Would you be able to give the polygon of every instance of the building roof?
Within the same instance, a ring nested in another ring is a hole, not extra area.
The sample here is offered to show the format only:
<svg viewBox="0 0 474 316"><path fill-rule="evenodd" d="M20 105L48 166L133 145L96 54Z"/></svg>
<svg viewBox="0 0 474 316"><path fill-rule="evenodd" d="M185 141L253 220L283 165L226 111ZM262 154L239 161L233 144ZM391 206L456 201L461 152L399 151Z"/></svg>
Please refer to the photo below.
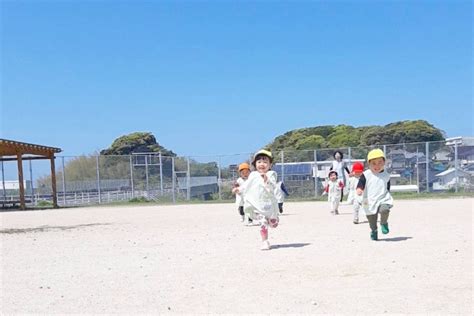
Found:
<svg viewBox="0 0 474 316"><path fill-rule="evenodd" d="M16 156L17 154L26 155L36 155L48 157L54 156L54 154L63 151L59 148L21 142L5 139L0 139L0 156Z"/></svg>
<svg viewBox="0 0 474 316"><path fill-rule="evenodd" d="M437 177L441 177L449 174L455 171L455 169L453 168L449 168L451 169L448 169L442 172L435 175ZM457 172L460 174L467 174L469 173L463 170L458 169Z"/></svg>

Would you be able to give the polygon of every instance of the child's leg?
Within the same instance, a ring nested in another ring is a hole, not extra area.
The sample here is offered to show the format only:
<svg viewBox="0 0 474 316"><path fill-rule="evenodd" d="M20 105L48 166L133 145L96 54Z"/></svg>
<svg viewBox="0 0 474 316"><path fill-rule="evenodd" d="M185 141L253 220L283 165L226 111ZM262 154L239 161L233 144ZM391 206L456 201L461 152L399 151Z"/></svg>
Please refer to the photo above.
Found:
<svg viewBox="0 0 474 316"><path fill-rule="evenodd" d="M268 239L268 229L269 225L267 219L263 216L259 215L259 218L258 218L260 225L260 233L262 241L261 251L262 250L268 250L271 248Z"/></svg>
<svg viewBox="0 0 474 316"><path fill-rule="evenodd" d="M336 215L340 214L338 212L338 209L340 202L341 201L337 200L335 201L334 202L334 214Z"/></svg>
<svg viewBox="0 0 474 316"><path fill-rule="evenodd" d="M330 205L332 215L333 213L334 215L337 208L336 203L333 198L329 203Z"/></svg>
<svg viewBox="0 0 474 316"><path fill-rule="evenodd" d="M391 206L392 205L383 204L379 206L379 211L381 215L381 220L380 220L383 234L389 234L388 219Z"/></svg>
<svg viewBox="0 0 474 316"><path fill-rule="evenodd" d="M283 203L278 203L279 211L281 213L283 213Z"/></svg>
<svg viewBox="0 0 474 316"><path fill-rule="evenodd" d="M354 205L353 203L353 222L357 224L359 221L359 215L360 205L355 201L353 201Z"/></svg>
<svg viewBox="0 0 474 316"><path fill-rule="evenodd" d="M386 204L383 204L379 206L379 211L381 215L381 221L380 219L381 224L387 224L391 206Z"/></svg>
<svg viewBox="0 0 474 316"><path fill-rule="evenodd" d="M377 231L377 223L378 213L371 215L367 215L367 218L369 222L369 225L372 231Z"/></svg>
<svg viewBox="0 0 474 316"><path fill-rule="evenodd" d="M263 241L269 240L268 239L268 226L264 224L263 223L260 227L260 232L262 240Z"/></svg>
<svg viewBox="0 0 474 316"><path fill-rule="evenodd" d="M239 206L238 209L240 215L243 216L244 216L244 207L243 206Z"/></svg>
<svg viewBox="0 0 474 316"><path fill-rule="evenodd" d="M266 218L262 215L258 215L257 218L258 223L260 227L260 233L262 240L262 241L266 241L268 238L268 230L269 224Z"/></svg>

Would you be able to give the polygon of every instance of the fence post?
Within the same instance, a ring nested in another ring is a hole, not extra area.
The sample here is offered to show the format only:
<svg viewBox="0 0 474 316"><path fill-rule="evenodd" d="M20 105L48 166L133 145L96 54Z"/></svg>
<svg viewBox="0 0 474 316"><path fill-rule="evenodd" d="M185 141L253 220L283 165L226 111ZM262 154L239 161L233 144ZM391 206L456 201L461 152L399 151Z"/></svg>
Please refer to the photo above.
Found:
<svg viewBox="0 0 474 316"><path fill-rule="evenodd" d="M425 145L426 151L425 156L426 154L426 192L428 193L430 192L429 185L429 142L426 142Z"/></svg>
<svg viewBox="0 0 474 316"><path fill-rule="evenodd" d="M172 159L172 197L173 203L176 203L175 186L175 159L174 157L170 158Z"/></svg>
<svg viewBox="0 0 474 316"><path fill-rule="evenodd" d="M190 172L190 159L191 158L187 157L187 200L189 201L191 198L191 186L190 181L191 177Z"/></svg>
<svg viewBox="0 0 474 316"><path fill-rule="evenodd" d="M163 171L162 166L163 168L162 161L162 154L163 153L159 152L159 156L160 172L160 189L161 195L162 197L164 193L163 182Z"/></svg>
<svg viewBox="0 0 474 316"><path fill-rule="evenodd" d="M281 181L284 182L285 171L284 170L284 150L282 150L280 154L281 158Z"/></svg>
<svg viewBox="0 0 474 316"><path fill-rule="evenodd" d="M146 196L148 200L149 194L149 182L148 165L148 159L149 155L147 154L145 154L145 162L146 178Z"/></svg>
<svg viewBox="0 0 474 316"><path fill-rule="evenodd" d="M31 187L31 196L33 204L36 205L36 203L34 193L34 186L33 177L32 166L32 162L33 161L29 160L29 167Z"/></svg>
<svg viewBox="0 0 474 316"><path fill-rule="evenodd" d="M1 163L2 177L3 196L3 201L6 201L6 190L5 185L4 168L4 163L2 159Z"/></svg>
<svg viewBox="0 0 474 316"><path fill-rule="evenodd" d="M317 155L317 150L314 150L314 185L315 189L314 195L315 193L315 198L319 197L318 196L318 172Z"/></svg>
<svg viewBox="0 0 474 316"><path fill-rule="evenodd" d="M221 158L219 157L217 165L218 169L218 196L219 200L222 200L221 187L221 180L222 182L221 175Z"/></svg>
<svg viewBox="0 0 474 316"><path fill-rule="evenodd" d="M351 167L353 163L352 163L351 148L352 147L348 147L348 158L351 165Z"/></svg>
<svg viewBox="0 0 474 316"><path fill-rule="evenodd" d="M132 193L131 195L133 199L134 197L134 185L133 172L133 168L132 155L129 155L130 167L130 173L131 185L131 189Z"/></svg>
<svg viewBox="0 0 474 316"><path fill-rule="evenodd" d="M96 156L96 167L97 183L98 195L98 199L99 205L101 202L101 196L100 179L99 163L99 159L100 155Z"/></svg>
<svg viewBox="0 0 474 316"><path fill-rule="evenodd" d="M420 187L419 174L419 154L418 156L419 150L417 145L416 165L416 174L417 188L417 192L419 195L420 191Z"/></svg>
<svg viewBox="0 0 474 316"><path fill-rule="evenodd" d="M458 190L458 185L459 181L458 176L458 144L456 140L454 144L455 154L455 187L455 191L457 194Z"/></svg>
<svg viewBox="0 0 474 316"><path fill-rule="evenodd" d="M64 155L62 158L62 179L63 185L62 183L63 197L63 205L65 206L67 205L66 194L65 174L65 168Z"/></svg>

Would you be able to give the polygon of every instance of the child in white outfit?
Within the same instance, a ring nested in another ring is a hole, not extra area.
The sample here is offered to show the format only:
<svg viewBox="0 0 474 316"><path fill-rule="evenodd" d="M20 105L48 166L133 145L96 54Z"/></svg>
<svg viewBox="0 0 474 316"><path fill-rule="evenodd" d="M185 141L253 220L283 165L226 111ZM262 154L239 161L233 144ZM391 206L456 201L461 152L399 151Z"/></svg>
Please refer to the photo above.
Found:
<svg viewBox="0 0 474 316"><path fill-rule="evenodd" d="M238 171L240 176L236 181L232 190L232 193L235 194L236 198L236 203L239 213L241 217L241 222L244 222L245 218L244 209L244 203L243 194L245 182L247 181L250 174L250 165L247 163L241 163L239 166ZM246 223L251 223L252 220L248 218Z"/></svg>
<svg viewBox="0 0 474 316"><path fill-rule="evenodd" d="M358 199L356 198L357 196L356 192L358 183L361 176L364 170L364 166L361 162L356 162L352 167L352 172L349 179L349 191L348 200L347 200L349 205L353 205L353 223L358 225L359 221L359 213L361 206Z"/></svg>
<svg viewBox="0 0 474 316"><path fill-rule="evenodd" d="M371 230L371 240L378 240L377 222L378 214L380 214L380 221L383 234L389 234L388 219L390 210L393 206L393 199L390 193L390 174L384 170L385 162L385 156L383 151L379 149L374 149L368 153L369 170L365 171L360 178L357 188L357 194L361 201L365 211Z"/></svg>
<svg viewBox="0 0 474 316"><path fill-rule="evenodd" d="M283 212L283 207L285 196L288 196L289 194L283 182L281 181L280 180L277 184L275 191L275 195L277 199L279 211L281 215Z"/></svg>
<svg viewBox="0 0 474 316"><path fill-rule="evenodd" d="M338 209L342 193L342 191L344 187L342 180L338 179L338 175L336 171L332 170L329 173L329 179L325 188L324 193L328 195L328 200L330 204L332 214L337 215L339 214Z"/></svg>
<svg viewBox="0 0 474 316"><path fill-rule="evenodd" d="M338 179L342 181L345 187L346 186L346 182L345 171L349 174L351 173L343 160L343 153L340 151L335 151L333 155L335 160L332 163L330 170L333 170L337 172L338 178ZM340 197L340 202L342 202L343 198L344 191L342 189Z"/></svg>
<svg viewBox="0 0 474 316"><path fill-rule="evenodd" d="M270 250L270 245L268 238L268 227L277 228L279 221L277 200L275 194L275 190L277 186L277 176L276 172L270 170L273 159L271 152L265 150L261 150L255 154L252 164L256 170L251 172L248 180L245 186L244 197L244 210L246 214L260 225L260 232L262 240L262 250Z"/></svg>

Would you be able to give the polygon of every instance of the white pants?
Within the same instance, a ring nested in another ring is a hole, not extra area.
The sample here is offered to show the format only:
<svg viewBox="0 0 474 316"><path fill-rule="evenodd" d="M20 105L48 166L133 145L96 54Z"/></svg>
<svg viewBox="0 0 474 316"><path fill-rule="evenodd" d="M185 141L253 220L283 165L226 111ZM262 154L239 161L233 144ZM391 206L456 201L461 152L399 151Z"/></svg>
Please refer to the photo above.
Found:
<svg viewBox="0 0 474 316"><path fill-rule="evenodd" d="M340 202L340 200L338 199L333 199L328 203L330 203L331 211L332 212L336 212L338 209Z"/></svg>

